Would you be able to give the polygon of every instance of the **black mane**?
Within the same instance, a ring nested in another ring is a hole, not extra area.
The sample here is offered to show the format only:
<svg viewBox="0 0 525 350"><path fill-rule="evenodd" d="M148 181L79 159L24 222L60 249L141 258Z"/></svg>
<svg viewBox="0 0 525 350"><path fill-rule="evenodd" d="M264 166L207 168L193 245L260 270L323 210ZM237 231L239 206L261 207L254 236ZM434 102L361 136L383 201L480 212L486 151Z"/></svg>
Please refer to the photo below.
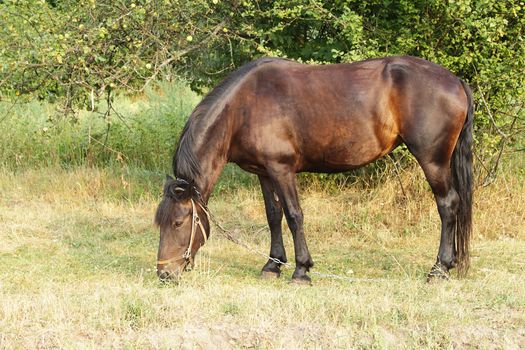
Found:
<svg viewBox="0 0 525 350"><path fill-rule="evenodd" d="M246 64L241 67L229 75L218 85L210 92L209 92L193 111L182 131L176 151L173 160L173 171L176 176L191 181L201 174L201 170L200 165L193 150L193 147L196 135L199 131L195 126L200 119L206 116L208 112L220 99L231 88L245 76L249 72L254 68L262 64L272 62L279 59L271 58L264 58Z"/></svg>

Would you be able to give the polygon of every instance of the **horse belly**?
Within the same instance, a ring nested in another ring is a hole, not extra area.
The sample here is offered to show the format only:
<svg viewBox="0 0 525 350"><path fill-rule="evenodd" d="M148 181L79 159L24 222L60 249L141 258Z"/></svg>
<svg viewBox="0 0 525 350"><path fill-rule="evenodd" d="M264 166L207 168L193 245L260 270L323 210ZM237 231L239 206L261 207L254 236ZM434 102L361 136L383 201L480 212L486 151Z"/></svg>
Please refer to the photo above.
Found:
<svg viewBox="0 0 525 350"><path fill-rule="evenodd" d="M346 131L341 131L334 137L326 138L324 142L316 145L310 145L306 154L317 154L317 157L307 157L305 164L305 171L333 172L342 171L358 168L371 162L379 158L392 151L399 143L399 138L393 127L382 125L379 127L373 127L369 125L358 128L350 128Z"/></svg>
<svg viewBox="0 0 525 350"><path fill-rule="evenodd" d="M350 141L344 146L339 148L331 149L330 148L323 152L323 163L336 169L340 168L344 169L349 168L356 168L368 163L381 156L382 151L377 145L377 143L369 141L365 143Z"/></svg>

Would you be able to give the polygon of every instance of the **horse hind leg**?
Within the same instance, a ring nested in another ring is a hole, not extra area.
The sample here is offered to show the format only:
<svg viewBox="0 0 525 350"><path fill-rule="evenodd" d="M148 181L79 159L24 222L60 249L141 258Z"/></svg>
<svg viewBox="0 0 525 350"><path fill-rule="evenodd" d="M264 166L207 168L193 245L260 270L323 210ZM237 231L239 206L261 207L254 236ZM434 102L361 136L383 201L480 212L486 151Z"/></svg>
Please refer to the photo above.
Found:
<svg viewBox="0 0 525 350"><path fill-rule="evenodd" d="M271 234L270 258L262 269L262 278L278 278L280 275L280 268L282 264L274 260L275 259L283 263L287 262L286 254L283 242L282 233L282 226L283 210L280 202L277 197L271 180L267 177L263 176L259 176L262 191L264 200L267 219Z"/></svg>
<svg viewBox="0 0 525 350"><path fill-rule="evenodd" d="M440 165L433 163L420 163L433 192L441 221L441 236L438 254L436 262L428 274L427 282L436 278L449 279L449 270L456 265L456 256L455 241L457 218L459 203L459 196L453 185L452 174L449 166L444 164Z"/></svg>

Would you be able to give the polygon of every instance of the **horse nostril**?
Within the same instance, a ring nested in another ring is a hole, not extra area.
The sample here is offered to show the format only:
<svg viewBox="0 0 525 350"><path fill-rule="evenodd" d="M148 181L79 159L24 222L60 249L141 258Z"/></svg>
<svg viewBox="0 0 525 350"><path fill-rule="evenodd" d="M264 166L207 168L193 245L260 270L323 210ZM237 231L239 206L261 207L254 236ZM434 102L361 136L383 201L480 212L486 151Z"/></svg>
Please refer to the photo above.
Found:
<svg viewBox="0 0 525 350"><path fill-rule="evenodd" d="M157 275L160 279L164 279L169 278L170 273L162 267L157 267Z"/></svg>
<svg viewBox="0 0 525 350"><path fill-rule="evenodd" d="M167 271L163 270L159 270L158 269L157 274L160 280L168 280L172 278L172 275Z"/></svg>

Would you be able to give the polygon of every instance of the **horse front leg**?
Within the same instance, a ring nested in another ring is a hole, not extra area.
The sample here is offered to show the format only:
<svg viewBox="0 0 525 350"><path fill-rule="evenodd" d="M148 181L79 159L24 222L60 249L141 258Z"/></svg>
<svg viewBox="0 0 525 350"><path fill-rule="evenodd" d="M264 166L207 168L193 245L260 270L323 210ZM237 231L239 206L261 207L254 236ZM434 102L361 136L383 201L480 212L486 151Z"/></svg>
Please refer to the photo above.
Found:
<svg viewBox="0 0 525 350"><path fill-rule="evenodd" d="M299 200L296 185L296 180L295 173L286 169L275 170L274 168L270 175L283 207L287 222L293 236L295 253L296 267L292 277L292 282L300 284L311 284L311 278L306 274L314 264L309 252L304 234L303 223L303 214L299 204Z"/></svg>
<svg viewBox="0 0 525 350"><path fill-rule="evenodd" d="M262 191L264 200L267 219L271 234L271 238L270 257L285 263L287 262L286 254L283 242L282 233L282 227L283 209L275 191L271 179L264 176L259 176ZM280 268L282 264L275 261L276 260L269 259L262 269L262 276L265 278L278 278L280 275Z"/></svg>

